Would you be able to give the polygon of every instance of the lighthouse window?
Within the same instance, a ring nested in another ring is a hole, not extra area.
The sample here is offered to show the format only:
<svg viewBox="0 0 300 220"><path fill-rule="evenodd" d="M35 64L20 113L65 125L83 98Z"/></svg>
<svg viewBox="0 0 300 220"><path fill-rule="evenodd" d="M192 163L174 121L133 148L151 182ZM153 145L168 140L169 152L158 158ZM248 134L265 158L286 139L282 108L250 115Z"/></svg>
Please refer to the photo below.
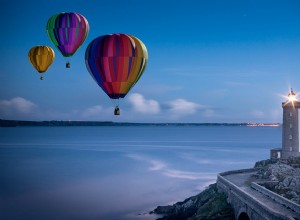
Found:
<svg viewBox="0 0 300 220"><path fill-rule="evenodd" d="M290 124L290 128L292 128L292 124Z"/></svg>
<svg viewBox="0 0 300 220"><path fill-rule="evenodd" d="M292 140L292 135L289 135L289 139Z"/></svg>
<svg viewBox="0 0 300 220"><path fill-rule="evenodd" d="M290 111L290 117L294 116L293 115L292 111L291 113Z"/></svg>

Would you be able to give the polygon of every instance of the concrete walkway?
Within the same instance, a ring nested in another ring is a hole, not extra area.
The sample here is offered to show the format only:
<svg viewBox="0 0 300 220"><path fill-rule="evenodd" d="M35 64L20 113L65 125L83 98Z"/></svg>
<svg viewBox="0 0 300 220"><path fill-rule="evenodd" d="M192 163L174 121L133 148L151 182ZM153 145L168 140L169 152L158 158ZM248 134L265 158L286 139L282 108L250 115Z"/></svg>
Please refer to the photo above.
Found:
<svg viewBox="0 0 300 220"><path fill-rule="evenodd" d="M276 213L281 214L288 217L293 217L290 219L300 219L300 217L297 213L278 203L272 199L264 195L251 187L251 176L256 173L253 170L252 172L240 173L230 174L226 175L222 175L223 177L240 188L242 191L250 195L256 199L260 204L261 202L261 206L264 206L270 210L271 210Z"/></svg>

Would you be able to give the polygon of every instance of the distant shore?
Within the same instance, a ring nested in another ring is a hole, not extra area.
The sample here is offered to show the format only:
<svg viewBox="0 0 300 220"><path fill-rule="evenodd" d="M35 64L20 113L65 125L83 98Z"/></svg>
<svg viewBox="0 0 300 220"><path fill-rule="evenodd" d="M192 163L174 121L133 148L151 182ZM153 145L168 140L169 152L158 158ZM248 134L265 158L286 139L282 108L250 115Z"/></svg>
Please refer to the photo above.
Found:
<svg viewBox="0 0 300 220"><path fill-rule="evenodd" d="M268 126L272 127L277 126L281 126L281 124L279 123L138 123L124 122L102 121L61 121L57 120L45 121L36 121L14 120L6 120L0 119L0 127L8 127L31 126L246 126L255 127L259 126L263 127Z"/></svg>

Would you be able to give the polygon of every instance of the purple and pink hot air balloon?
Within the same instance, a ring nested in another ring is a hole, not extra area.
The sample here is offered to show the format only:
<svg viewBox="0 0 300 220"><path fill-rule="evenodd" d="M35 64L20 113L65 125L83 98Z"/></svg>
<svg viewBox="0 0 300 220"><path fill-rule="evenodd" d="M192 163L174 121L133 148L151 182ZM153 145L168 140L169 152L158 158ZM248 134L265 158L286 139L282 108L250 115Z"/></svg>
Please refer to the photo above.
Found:
<svg viewBox="0 0 300 220"><path fill-rule="evenodd" d="M69 12L64 12L62 13L56 14L50 17L47 23L46 27L47 33L51 41L58 49L64 57L69 57L73 55L83 43L88 35L89 29L89 25L87 19L82 15L77 13ZM70 64L68 61L65 67L70 68Z"/></svg>
<svg viewBox="0 0 300 220"><path fill-rule="evenodd" d="M117 103L119 99L124 98L131 89L138 81L142 75L146 67L148 60L148 54L147 49L143 42L138 38L128 34L116 33L118 34L111 34L100 36L91 41L88 46L85 53L85 58L86 66L91 76L102 89L112 100L116 100L116 105L114 113L116 115L120 115L120 110Z"/></svg>

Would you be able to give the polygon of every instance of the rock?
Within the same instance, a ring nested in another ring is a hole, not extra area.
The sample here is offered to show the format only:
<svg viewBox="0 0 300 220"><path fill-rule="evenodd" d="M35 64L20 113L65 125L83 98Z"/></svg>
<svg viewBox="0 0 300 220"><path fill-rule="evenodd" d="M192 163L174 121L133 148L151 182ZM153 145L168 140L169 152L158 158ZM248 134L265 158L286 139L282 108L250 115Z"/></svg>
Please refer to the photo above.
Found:
<svg viewBox="0 0 300 220"><path fill-rule="evenodd" d="M149 214L153 213L164 216L159 220L209 220L207 219L216 220L234 220L234 212L232 207L227 203L225 195L219 192L216 184L211 184L209 187L197 195L187 199L182 202L177 202L175 205L159 206ZM269 159L256 162L254 167L259 169L253 176L256 182L262 182L262 185L274 192L277 193L290 200L300 204L300 157L296 158L282 159Z"/></svg>
<svg viewBox="0 0 300 220"><path fill-rule="evenodd" d="M234 219L234 214L233 210L229 204L227 203L226 198L224 194L219 192L218 191L216 183L215 184L211 184L208 188L199 194L191 197L187 199L182 202L179 202L173 205L163 206L158 206L152 213L153 213L165 216L159 219L163 220L175 220L186 219L193 220L210 219L229 220Z"/></svg>
<svg viewBox="0 0 300 220"><path fill-rule="evenodd" d="M271 158L273 159L269 159L256 162L254 167L256 168L265 167L270 164L278 163L277 162L281 159Z"/></svg>
<svg viewBox="0 0 300 220"><path fill-rule="evenodd" d="M300 204L300 158L298 157L296 158L290 158L286 160L277 159L260 161L255 164L255 167L260 168L258 172L253 176L259 181L266 182L266 184L261 184L270 190L278 194L299 204ZM272 181L272 184L269 183L265 181Z"/></svg>
<svg viewBox="0 0 300 220"><path fill-rule="evenodd" d="M287 159L287 163L294 168L300 168L300 157L291 157Z"/></svg>

